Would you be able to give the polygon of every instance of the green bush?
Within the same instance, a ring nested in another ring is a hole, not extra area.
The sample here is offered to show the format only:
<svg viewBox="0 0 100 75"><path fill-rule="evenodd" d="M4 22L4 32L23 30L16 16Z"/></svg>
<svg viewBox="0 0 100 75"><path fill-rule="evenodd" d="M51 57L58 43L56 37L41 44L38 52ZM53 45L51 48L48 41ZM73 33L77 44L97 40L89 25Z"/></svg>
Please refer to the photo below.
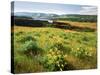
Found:
<svg viewBox="0 0 100 75"><path fill-rule="evenodd" d="M72 54L77 57L83 59L88 58L93 56L91 55L93 55L91 51L90 53L88 48L78 47L79 48L75 49L72 48L71 54Z"/></svg>
<svg viewBox="0 0 100 75"><path fill-rule="evenodd" d="M24 43L22 48L23 50L26 54L34 55L38 55L37 54L41 53L41 51L42 49L38 47L37 43L35 41L29 40L31 41L26 41L25 44Z"/></svg>
<svg viewBox="0 0 100 75"><path fill-rule="evenodd" d="M25 43L26 41L35 40L31 35L27 35L23 34L25 35L20 35L15 37L17 42Z"/></svg>
<svg viewBox="0 0 100 75"><path fill-rule="evenodd" d="M42 62L43 65L44 63L44 67L49 71L61 71L65 70L65 66L67 65L67 61L65 59L66 55L64 55L62 51L61 51L56 48L52 48L54 49L50 49L44 56Z"/></svg>

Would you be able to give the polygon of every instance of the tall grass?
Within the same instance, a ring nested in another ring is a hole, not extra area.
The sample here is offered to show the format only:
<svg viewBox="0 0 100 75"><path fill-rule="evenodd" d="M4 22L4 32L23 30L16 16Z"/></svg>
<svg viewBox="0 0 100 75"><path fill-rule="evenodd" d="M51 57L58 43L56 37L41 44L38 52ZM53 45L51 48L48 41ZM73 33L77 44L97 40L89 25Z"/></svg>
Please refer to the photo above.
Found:
<svg viewBox="0 0 100 75"><path fill-rule="evenodd" d="M13 34L14 36L14 59L15 65L14 65L16 74L17 73L30 72L34 72L51 71L59 71L75 69L87 69L96 68L97 63L96 56L97 53L96 48L97 50L96 43L96 32L67 32L63 29L53 28L45 27L47 28L30 28L30 27L24 30L24 27L15 27L15 34ZM79 62L77 65L76 61Z"/></svg>

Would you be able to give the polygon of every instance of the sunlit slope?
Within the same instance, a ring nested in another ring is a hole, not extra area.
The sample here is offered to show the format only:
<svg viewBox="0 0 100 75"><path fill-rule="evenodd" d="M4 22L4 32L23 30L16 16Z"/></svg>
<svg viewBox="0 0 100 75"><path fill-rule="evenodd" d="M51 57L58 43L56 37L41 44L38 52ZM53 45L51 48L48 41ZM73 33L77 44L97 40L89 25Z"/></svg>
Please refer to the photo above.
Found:
<svg viewBox="0 0 100 75"><path fill-rule="evenodd" d="M14 60L16 65L15 66L15 71L16 73L23 72L28 72L26 71L32 72L49 71L63 70L80 69L89 69L96 68L97 63L96 56L97 52L96 39L96 32L79 32L71 30L62 29L56 28L44 27L38 28L40 27L30 27L14 26ZM60 64L61 61L65 62L65 64ZM58 58L61 60L58 60L56 59ZM34 66L37 65L38 65L38 67ZM57 65L58 67L54 66L55 65ZM13 36L13 32L12 30L12 34ZM58 62L58 64L56 63L54 62ZM54 64L53 66L52 66L50 65ZM58 54L55 53L57 52ZM66 65L67 63L67 67ZM31 65L32 64L34 65ZM62 65L64 66L61 66ZM19 66L21 67L18 67ZM46 67L47 66L49 67Z"/></svg>

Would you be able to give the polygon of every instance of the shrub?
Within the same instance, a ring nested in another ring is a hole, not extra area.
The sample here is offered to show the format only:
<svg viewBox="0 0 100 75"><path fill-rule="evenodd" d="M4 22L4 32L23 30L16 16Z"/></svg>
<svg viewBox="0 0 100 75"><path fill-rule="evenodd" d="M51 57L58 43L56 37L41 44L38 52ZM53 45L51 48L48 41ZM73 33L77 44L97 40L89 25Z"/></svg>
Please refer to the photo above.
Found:
<svg viewBox="0 0 100 75"><path fill-rule="evenodd" d="M21 35L14 37L15 38L17 42L25 43L26 41L35 40L35 38L34 38L30 35Z"/></svg>
<svg viewBox="0 0 100 75"><path fill-rule="evenodd" d="M86 48L80 47L76 48L78 49L73 49L73 47L71 53L75 56L79 58L83 58L83 59L87 58L92 57L92 52L88 52L90 51Z"/></svg>
<svg viewBox="0 0 100 75"><path fill-rule="evenodd" d="M24 34L25 33L21 31L14 34L16 35L17 36Z"/></svg>
<svg viewBox="0 0 100 75"><path fill-rule="evenodd" d="M56 48L52 48L54 49L50 49L46 54L47 55L44 55L42 62L43 63L45 68L49 71L61 71L65 70L65 66L67 65L67 61L64 59L66 55L64 55L62 51L61 51Z"/></svg>
<svg viewBox="0 0 100 75"><path fill-rule="evenodd" d="M26 41L22 48L26 54L35 55L39 54L40 51L41 53L41 48L39 48L36 42L31 40L30 41Z"/></svg>

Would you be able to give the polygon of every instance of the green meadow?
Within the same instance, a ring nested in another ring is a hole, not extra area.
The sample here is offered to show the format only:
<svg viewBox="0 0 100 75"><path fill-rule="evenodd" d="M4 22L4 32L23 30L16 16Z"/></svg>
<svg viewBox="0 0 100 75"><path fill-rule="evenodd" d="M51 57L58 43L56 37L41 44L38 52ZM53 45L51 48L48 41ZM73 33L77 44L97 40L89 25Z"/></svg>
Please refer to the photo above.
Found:
<svg viewBox="0 0 100 75"><path fill-rule="evenodd" d="M12 35L13 43L12 47L14 51L14 72L17 73L23 73L28 72L26 73L35 72L40 72L57 71L63 71L72 70L89 69L93 69L97 67L97 32L95 31L79 31L64 29L53 27L32 27L18 26L14 26L14 29L11 34Z"/></svg>

